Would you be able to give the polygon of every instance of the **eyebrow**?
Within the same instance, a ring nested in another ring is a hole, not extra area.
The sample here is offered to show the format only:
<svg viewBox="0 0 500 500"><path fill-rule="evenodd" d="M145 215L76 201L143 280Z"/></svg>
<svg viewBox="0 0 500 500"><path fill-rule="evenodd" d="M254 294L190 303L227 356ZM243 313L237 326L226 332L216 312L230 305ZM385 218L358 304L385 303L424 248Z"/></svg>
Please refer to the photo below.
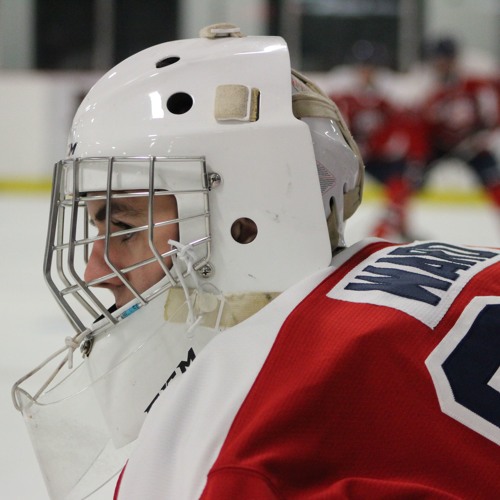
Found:
<svg viewBox="0 0 500 500"><path fill-rule="evenodd" d="M144 210L138 209L129 204L125 202L115 201L111 201L109 205L108 204L104 204L98 209L92 222L96 221L99 222L105 222L106 216L108 209L108 205L110 208L110 216L114 216L118 214L122 214L127 216L134 217L144 214Z"/></svg>

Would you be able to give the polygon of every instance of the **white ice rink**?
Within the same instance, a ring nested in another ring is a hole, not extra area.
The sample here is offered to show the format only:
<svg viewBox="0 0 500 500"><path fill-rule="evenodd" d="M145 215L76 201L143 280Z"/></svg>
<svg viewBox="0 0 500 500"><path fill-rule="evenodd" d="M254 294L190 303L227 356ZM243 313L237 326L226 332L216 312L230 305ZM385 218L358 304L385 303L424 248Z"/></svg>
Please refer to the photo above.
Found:
<svg viewBox="0 0 500 500"><path fill-rule="evenodd" d="M3 215L1 225L3 237L1 246L0 275L2 279L1 295L2 311L2 348L0 352L1 455L0 472L0 498L12 500L44 500L48 498L22 419L11 403L10 390L14 381L26 373L62 345L65 337L73 333L45 285L42 274L42 266L48 210L48 194L34 195L11 195L0 192L0 210ZM486 204L450 205L415 202L410 224L419 238L438 239L454 243L467 243L477 245L500 246L500 224L498 218ZM365 236L377 215L380 206L374 202L366 202L348 224L347 238L349 244ZM92 498L113 498L110 489Z"/></svg>

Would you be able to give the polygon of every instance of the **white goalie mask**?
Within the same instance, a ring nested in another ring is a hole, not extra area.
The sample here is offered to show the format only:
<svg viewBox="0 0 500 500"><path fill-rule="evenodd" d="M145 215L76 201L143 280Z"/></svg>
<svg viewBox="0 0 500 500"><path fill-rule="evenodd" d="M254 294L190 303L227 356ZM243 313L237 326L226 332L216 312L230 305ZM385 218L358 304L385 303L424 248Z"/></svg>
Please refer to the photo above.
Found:
<svg viewBox="0 0 500 500"><path fill-rule="evenodd" d="M361 202L363 167L357 149L334 104L303 76L291 70L287 44L279 37L245 37L233 25L216 25L203 29L199 38L158 44L127 59L108 72L93 86L76 113L68 144L68 157L56 165L45 264L47 282L76 332L60 352L61 359L46 382L30 390L33 372L13 387L15 404L24 414L52 498L84 498L121 469L145 417L158 395L185 372L203 347L219 332L247 319L288 287L330 263L332 252L344 245L344 223ZM79 346L84 355L73 368L71 353ZM134 251L140 241L142 252Z"/></svg>

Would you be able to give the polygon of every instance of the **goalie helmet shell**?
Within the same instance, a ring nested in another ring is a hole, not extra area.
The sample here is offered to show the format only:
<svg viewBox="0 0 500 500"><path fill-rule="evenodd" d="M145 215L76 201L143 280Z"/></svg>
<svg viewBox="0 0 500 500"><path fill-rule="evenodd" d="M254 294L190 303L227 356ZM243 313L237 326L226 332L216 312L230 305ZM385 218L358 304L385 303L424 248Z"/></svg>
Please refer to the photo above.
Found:
<svg viewBox="0 0 500 500"><path fill-rule="evenodd" d="M233 35L171 42L150 48L124 61L102 78L88 94L76 115L68 148L71 158L114 157L200 157L205 159L207 171L217 173L221 179L220 185L210 193L210 265L214 271L209 280L223 292L280 291L330 262L332 250L326 226L325 210L335 205L338 238L334 245L344 246L344 218L354 210L344 210L344 194L354 192L360 198L360 166L334 117L334 105L325 98L322 116L309 116L307 111L297 121L292 104L289 56L285 42L279 37L239 37ZM233 223L243 217L255 222L259 234L250 245L241 245L230 236ZM139 189L148 187L148 173L138 168L135 177L115 189ZM82 176L80 191L106 190L106 175L104 171L100 180L97 175L86 185ZM301 104L311 98L319 102L323 97L305 84L304 90L293 90ZM180 223L181 242L186 243L199 237L188 225ZM206 252L200 248L197 253L200 260L206 258ZM326 193L323 205L321 189Z"/></svg>

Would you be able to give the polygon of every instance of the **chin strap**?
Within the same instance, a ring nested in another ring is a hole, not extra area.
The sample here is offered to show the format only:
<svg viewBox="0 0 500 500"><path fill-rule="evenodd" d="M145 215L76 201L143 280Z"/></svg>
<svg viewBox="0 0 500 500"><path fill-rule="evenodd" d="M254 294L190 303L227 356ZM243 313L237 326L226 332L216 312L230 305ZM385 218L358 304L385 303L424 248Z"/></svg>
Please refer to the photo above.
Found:
<svg viewBox="0 0 500 500"><path fill-rule="evenodd" d="M178 251L172 258L173 267L177 275L181 288L170 288L165 306L165 320L176 323L185 322L189 325L187 332L190 336L197 325L216 330L223 330L234 326L253 315L268 304L279 295L279 292L246 292L228 295L223 293L210 282L202 283L194 268L195 260L195 255L191 245L184 245L176 241L169 240L169 244ZM187 276L192 276L194 287L189 288L186 281ZM184 263L186 270L183 274L179 260Z"/></svg>
<svg viewBox="0 0 500 500"><path fill-rule="evenodd" d="M194 329L200 322L202 319L202 315L195 312L193 297L186 282L186 277L191 276L194 282L196 290L200 293L202 293L202 286L194 267L196 261L196 257L191 243L186 245L174 240L169 240L168 243L177 250L176 254L172 255L172 264L184 293L188 309L187 323L190 325L187 332L190 337ZM185 273L181 268L179 261L183 262L186 268Z"/></svg>

